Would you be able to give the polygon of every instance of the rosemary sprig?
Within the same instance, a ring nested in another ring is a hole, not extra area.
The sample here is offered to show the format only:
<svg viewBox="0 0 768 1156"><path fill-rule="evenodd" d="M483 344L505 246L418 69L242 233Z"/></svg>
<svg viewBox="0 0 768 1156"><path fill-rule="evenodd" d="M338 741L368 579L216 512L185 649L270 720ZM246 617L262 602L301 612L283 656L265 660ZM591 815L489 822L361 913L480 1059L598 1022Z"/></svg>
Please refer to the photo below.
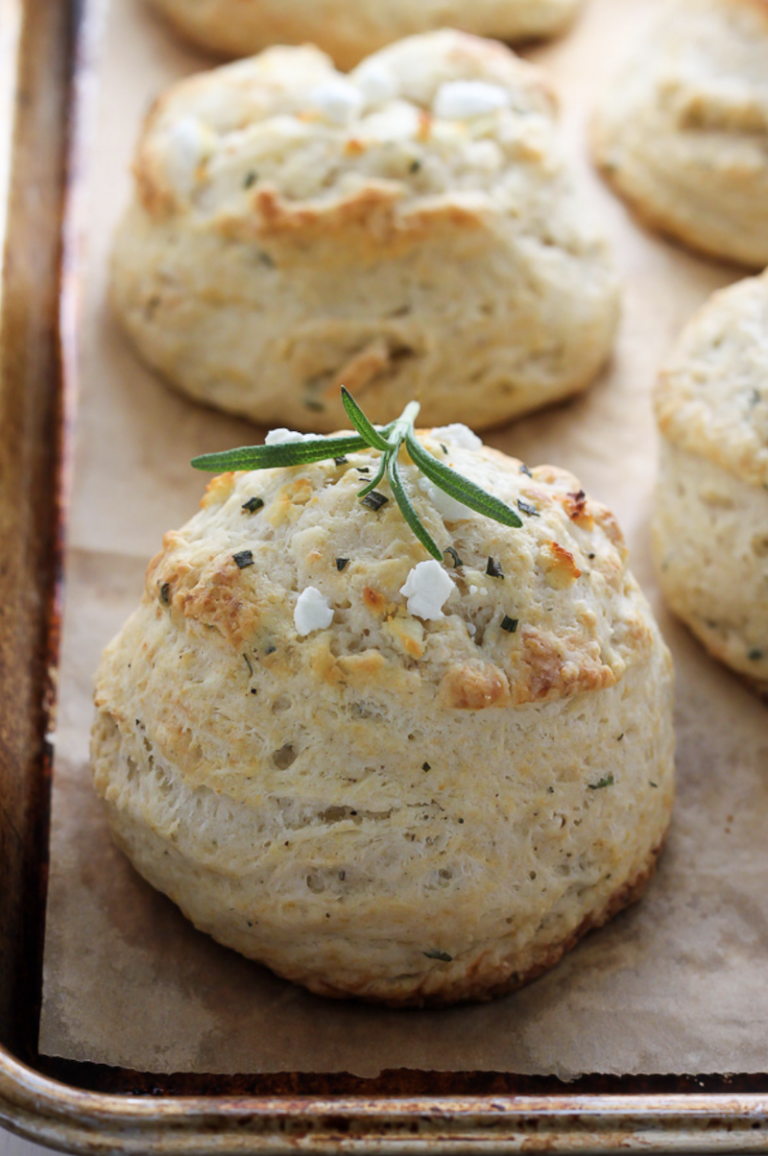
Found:
<svg viewBox="0 0 768 1156"><path fill-rule="evenodd" d="M519 516L504 503L434 457L418 442L414 430L414 423L420 408L418 402L410 402L397 420L379 429L375 428L346 389L342 387L342 403L357 435L323 438L261 446L252 446L195 457L191 463L194 468L212 472L294 466L340 457L366 446L382 453L377 475L358 492L362 500L386 479L405 521L428 552L439 562L443 554L419 518L408 494L400 472L398 457L403 444L413 463L435 486L471 509L502 524L516 528L523 524Z"/></svg>

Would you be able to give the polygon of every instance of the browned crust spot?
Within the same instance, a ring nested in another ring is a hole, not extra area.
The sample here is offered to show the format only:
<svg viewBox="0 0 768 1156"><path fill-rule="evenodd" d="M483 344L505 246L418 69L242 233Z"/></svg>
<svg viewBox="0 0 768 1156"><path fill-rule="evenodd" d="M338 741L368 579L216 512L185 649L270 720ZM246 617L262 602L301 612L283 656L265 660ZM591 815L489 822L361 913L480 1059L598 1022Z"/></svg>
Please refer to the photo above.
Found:
<svg viewBox="0 0 768 1156"><path fill-rule="evenodd" d="M363 593L363 601L366 607L373 613L379 615L384 614L388 606L387 598L384 594L369 586L365 586Z"/></svg>
<svg viewBox="0 0 768 1156"><path fill-rule="evenodd" d="M547 574L548 583L556 589L563 589L575 583L582 574L581 570L576 564L573 554L556 541L550 541L542 551L544 568Z"/></svg>
<svg viewBox="0 0 768 1156"><path fill-rule="evenodd" d="M524 677L514 685L514 700L516 704L541 701L549 697L555 697L585 691L597 691L615 685L617 678L612 669L601 661L597 644L593 653L577 638L573 639L574 647L578 646L578 671L574 677L565 678L563 672L566 659L566 645L569 640L547 631L542 631L534 627L524 627L522 631L522 650Z"/></svg>
<svg viewBox="0 0 768 1156"><path fill-rule="evenodd" d="M260 613L252 590L247 591L245 585L248 581L231 556L223 555L215 559L201 571L169 552L167 547L152 560L148 568L145 589L145 598L158 600L159 604L193 624L214 629L225 639L236 647L253 635L259 623Z"/></svg>
<svg viewBox="0 0 768 1156"><path fill-rule="evenodd" d="M460 664L455 664L449 668L442 680L439 693L441 704L448 709L477 711L492 707L501 707L510 704L510 689L506 675L494 665L473 666Z"/></svg>
<svg viewBox="0 0 768 1156"><path fill-rule="evenodd" d="M575 492L569 492L565 497L563 504L565 511L569 518L582 528L589 531L593 530L594 518L590 509L588 499L583 488Z"/></svg>

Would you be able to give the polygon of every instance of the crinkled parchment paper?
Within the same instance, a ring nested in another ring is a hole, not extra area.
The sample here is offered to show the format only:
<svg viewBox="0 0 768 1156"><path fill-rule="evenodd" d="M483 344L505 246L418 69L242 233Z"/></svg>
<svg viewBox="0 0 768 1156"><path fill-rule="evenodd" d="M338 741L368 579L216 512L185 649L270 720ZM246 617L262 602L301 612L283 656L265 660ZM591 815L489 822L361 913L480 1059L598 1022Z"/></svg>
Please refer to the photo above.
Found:
<svg viewBox="0 0 768 1156"><path fill-rule="evenodd" d="M591 0L571 37L535 51L561 91L568 148L613 237L625 283L624 316L613 365L586 397L491 435L490 442L533 463L549 461L571 468L594 495L614 506L629 540L635 571L654 601L677 664L679 794L671 836L656 880L643 903L582 943L561 965L529 988L491 1005L427 1012L396 1012L322 1001L198 935L167 899L151 890L112 846L88 774L91 679L101 649L139 600L145 563L158 548L163 530L182 524L196 508L204 480L187 466L193 454L255 440L253 429L178 398L138 364L116 329L105 300L109 238L118 212L129 196L128 165L143 111L168 82L203 66L138 0L110 0L88 191L88 257L83 286L79 418L71 516L53 818L41 1049L44 1053L153 1071L259 1072L344 1070L369 1077L384 1068L484 1069L536 1074L764 1071L768 1022L768 712L662 610L649 561L647 522L656 460L649 394L657 368L683 323L714 289L737 278L740 272L688 255L637 227L589 169L585 147L586 113L628 46L664 0Z"/></svg>

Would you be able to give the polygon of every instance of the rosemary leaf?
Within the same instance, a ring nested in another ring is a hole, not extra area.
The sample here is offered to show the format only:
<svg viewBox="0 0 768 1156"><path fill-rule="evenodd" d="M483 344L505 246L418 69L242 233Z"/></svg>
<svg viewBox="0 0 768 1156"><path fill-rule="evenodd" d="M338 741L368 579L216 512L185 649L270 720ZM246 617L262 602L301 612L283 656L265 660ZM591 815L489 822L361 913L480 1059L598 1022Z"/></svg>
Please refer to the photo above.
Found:
<svg viewBox="0 0 768 1156"><path fill-rule="evenodd" d="M415 535L426 549L438 562L442 562L442 553L428 532L419 519L411 503L401 479L397 457L394 455L388 459L387 477L398 506L405 520Z"/></svg>
<svg viewBox="0 0 768 1156"><path fill-rule="evenodd" d="M470 508L502 524L515 528L522 527L522 522L518 515L502 502L465 477L440 462L421 446L411 430L406 435L407 449L415 465L443 491Z"/></svg>
<svg viewBox="0 0 768 1156"><path fill-rule="evenodd" d="M390 448L386 438L375 428L343 385L341 389L342 402L347 415L355 428L368 445L384 452Z"/></svg>
<svg viewBox="0 0 768 1156"><path fill-rule="evenodd" d="M286 442L274 445L252 446L198 456L190 461L193 468L209 472L249 470L299 465L331 458L359 449L366 444L362 436L351 435L343 437L313 439L308 441Z"/></svg>
<svg viewBox="0 0 768 1156"><path fill-rule="evenodd" d="M365 485L358 493L358 498L364 498L377 487L385 476L387 465L387 455L382 453L379 469L374 479Z"/></svg>
<svg viewBox="0 0 768 1156"><path fill-rule="evenodd" d="M345 410L358 433L334 437L320 437L269 445L243 447L229 451L198 456L191 463L194 468L211 472L300 466L322 460L334 460L337 466L347 461L346 455L365 446L380 453L381 458L376 476L358 492L362 503L376 512L390 499L375 489L386 477L400 511L410 529L433 558L442 562L443 555L416 513L403 482L398 461L399 450L404 443L414 465L443 492L475 511L502 524L515 528L522 527L522 521L511 508L470 480L450 468L426 451L414 434L414 423L419 411L418 402L409 402L399 418L378 430L372 424L346 389L342 387L342 400ZM462 564L455 549L448 548L455 567ZM242 508L250 512L261 499L250 499Z"/></svg>

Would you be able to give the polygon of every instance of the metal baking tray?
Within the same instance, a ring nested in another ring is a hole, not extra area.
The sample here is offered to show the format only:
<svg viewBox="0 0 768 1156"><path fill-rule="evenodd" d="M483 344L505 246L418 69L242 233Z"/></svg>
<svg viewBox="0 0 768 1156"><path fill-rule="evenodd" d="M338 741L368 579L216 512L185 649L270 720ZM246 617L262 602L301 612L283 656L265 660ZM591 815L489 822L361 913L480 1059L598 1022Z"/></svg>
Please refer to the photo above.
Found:
<svg viewBox="0 0 768 1156"><path fill-rule="evenodd" d="M88 87L97 20L87 0L3 0L0 9L5 97L10 97L7 206L0 319L0 905L0 1125L69 1152L221 1154L311 1152L557 1152L768 1152L768 1075L687 1077L585 1077L571 1084L505 1073L388 1071L369 1081L348 1075L161 1075L45 1058L37 1052L46 889L51 753L47 738L54 696L70 434L76 389L77 291L73 268L79 242L71 209L78 195L86 133L82 94Z"/></svg>

